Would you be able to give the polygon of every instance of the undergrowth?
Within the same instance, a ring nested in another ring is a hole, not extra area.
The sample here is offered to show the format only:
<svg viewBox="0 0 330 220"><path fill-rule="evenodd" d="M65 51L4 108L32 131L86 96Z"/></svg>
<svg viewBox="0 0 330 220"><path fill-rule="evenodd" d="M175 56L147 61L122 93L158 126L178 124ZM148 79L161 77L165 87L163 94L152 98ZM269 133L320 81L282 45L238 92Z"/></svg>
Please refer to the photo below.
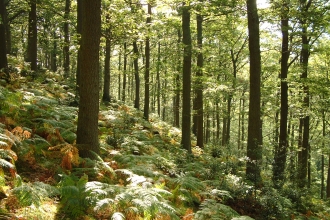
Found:
<svg viewBox="0 0 330 220"><path fill-rule="evenodd" d="M33 84L28 81L23 83L17 80L14 85L0 86L0 183L0 218L39 219L145 219L156 219L160 220L181 219L187 220L194 219L299 219L300 217L325 219L329 218L329 203L309 197L302 192L287 186L281 191L276 190L266 181L264 187L260 190L255 189L253 185L246 182L244 178L244 158L239 158L229 149L222 149L214 143L202 149L193 146L193 156L180 147L181 131L171 126L151 114L150 121L144 121L141 112L122 103L111 103L101 106L99 117L99 135L101 154L95 156L96 160L83 159L79 157L79 150L75 144L77 117L77 108L69 106L73 92L62 88L57 81L46 84Z"/></svg>

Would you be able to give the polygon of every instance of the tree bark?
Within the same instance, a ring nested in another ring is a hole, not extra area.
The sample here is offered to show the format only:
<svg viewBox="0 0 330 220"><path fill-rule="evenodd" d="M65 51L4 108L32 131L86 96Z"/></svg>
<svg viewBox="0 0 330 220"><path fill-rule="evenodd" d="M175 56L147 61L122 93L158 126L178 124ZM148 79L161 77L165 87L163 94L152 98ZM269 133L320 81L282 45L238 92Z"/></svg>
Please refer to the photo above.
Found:
<svg viewBox="0 0 330 220"><path fill-rule="evenodd" d="M182 101L183 99L182 108L182 141L181 143L184 149L188 150L188 153L192 153L191 146L191 95L191 56L192 56L191 51L192 49L190 27L190 6L184 5L182 7L182 22L183 40L182 42L184 47L183 62L183 79L182 77L183 85L183 90Z"/></svg>
<svg viewBox="0 0 330 220"><path fill-rule="evenodd" d="M30 4L29 20L28 25L28 44L27 48L26 61L31 63L31 70L36 71L37 71L37 15L36 0L30 0L29 4Z"/></svg>
<svg viewBox="0 0 330 220"><path fill-rule="evenodd" d="M197 26L197 45L198 49L197 62L197 66L195 90L196 95L195 100L195 107L194 109L196 113L195 114L196 119L195 120L196 125L195 126L196 128L197 144L200 148L204 148L204 138L203 131L204 133L203 126L204 123L203 118L204 118L203 111L203 79L202 81L203 75L203 64L204 62L202 48L203 50L203 31L202 27L203 23L203 17L199 12L196 16Z"/></svg>
<svg viewBox="0 0 330 220"><path fill-rule="evenodd" d="M310 149L309 142L309 121L310 119L308 114L302 118L303 122L302 144L302 148L298 155L298 186L302 188L306 186L307 182L308 161L309 153L309 147ZM310 3L305 0L301 0L301 6L302 10L301 13L302 17L301 21L301 41L302 45L301 54L301 58L300 62L302 71L301 78L303 80L307 79L308 75L309 48L309 40L307 34L306 19L303 14L309 10ZM309 89L308 85L303 85L303 90L304 94L303 105L307 110L309 107Z"/></svg>
<svg viewBox="0 0 330 220"><path fill-rule="evenodd" d="M250 59L250 94L249 111L248 130L247 153L247 157L249 158L247 162L246 175L247 179L254 182L256 187L261 187L261 183L260 168L262 157L262 148L261 144L262 140L261 115L261 94L260 90L261 80L261 62L260 49L259 26L259 21L256 0L247 0L248 22L249 43Z"/></svg>
<svg viewBox="0 0 330 220"><path fill-rule="evenodd" d="M99 48L101 32L101 0L94 0L92 1L84 1L80 2L82 11L82 24L81 49L81 70L80 68L81 79L79 92L80 96L77 132L77 144L79 151L79 155L82 157L94 158L94 156L91 152L99 153L98 126L99 98Z"/></svg>
<svg viewBox="0 0 330 220"><path fill-rule="evenodd" d="M177 69L177 73L175 79L175 88L174 105L173 109L174 113L174 126L176 127L180 127L180 95L181 87L180 74L179 74L181 71L181 58L178 58ZM180 54L181 49L180 51L181 37L181 31L179 28L178 33L178 38L177 42L178 48L178 54Z"/></svg>
<svg viewBox="0 0 330 220"><path fill-rule="evenodd" d="M134 40L133 44L134 60L134 67L135 85L135 97L134 106L136 109L140 109L140 84L139 69L138 65L139 53L136 40L135 42Z"/></svg>
<svg viewBox="0 0 330 220"><path fill-rule="evenodd" d="M64 45L63 50L64 60L63 64L64 72L64 78L68 78L69 77L70 69L70 56L69 52L70 42L69 23L70 8L71 4L71 0L66 0L65 3L65 9L64 20L65 18L64 27Z"/></svg>
<svg viewBox="0 0 330 220"><path fill-rule="evenodd" d="M6 52L7 51L6 46L6 30L5 26L6 22L6 12L4 0L0 0L0 21L0 70L4 68L7 68L8 64Z"/></svg>
<svg viewBox="0 0 330 220"><path fill-rule="evenodd" d="M108 28L106 31L108 35L109 36L106 36L105 56L104 65L104 77L103 92L102 101L105 102L110 102L111 99L110 94L110 82L111 78L110 73L110 68L111 50L111 46L110 36L110 31Z"/></svg>
<svg viewBox="0 0 330 220"><path fill-rule="evenodd" d="M288 85L287 81L288 69L288 62L290 53L289 48L289 21L288 17L289 9L289 2L285 1L282 6L281 17L282 40L281 73L280 78L281 76L281 98L280 121L280 131L278 147L275 150L273 170L273 181L275 187L280 188L283 186L285 177L285 170L287 153L288 143L288 133L287 129L288 113Z"/></svg>
<svg viewBox="0 0 330 220"><path fill-rule="evenodd" d="M124 46L124 54L123 71L123 80L122 97L122 101L125 102L126 98L126 89L127 75L126 77L127 73L127 50L126 52L127 48L127 44L125 41Z"/></svg>
<svg viewBox="0 0 330 220"><path fill-rule="evenodd" d="M150 50L149 27L151 23L151 4L148 3L148 15L146 23L148 28L148 34L146 38L145 53L146 64L145 73L144 80L145 78L145 89L144 108L144 119L148 121L149 119L150 92L150 78L149 80L150 74Z"/></svg>

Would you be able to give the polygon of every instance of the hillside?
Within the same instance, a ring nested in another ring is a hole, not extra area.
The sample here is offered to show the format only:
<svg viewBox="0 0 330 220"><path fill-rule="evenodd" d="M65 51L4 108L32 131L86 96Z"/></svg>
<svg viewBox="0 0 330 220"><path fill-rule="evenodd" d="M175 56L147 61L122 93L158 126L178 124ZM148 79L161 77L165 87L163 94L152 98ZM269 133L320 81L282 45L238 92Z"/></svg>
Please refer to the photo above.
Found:
<svg viewBox="0 0 330 220"><path fill-rule="evenodd" d="M152 115L149 122L144 120L141 112L119 101L101 105L99 116L99 138L102 153L96 161L79 158L78 153L79 146L75 145L77 117L78 107L71 106L74 100L74 92L59 75L47 71L41 76L28 76L13 75L9 85L5 80L1 80L0 93L0 195L1 200L0 219L159 219L198 219L202 220L213 219L330 219L330 211L329 204L288 186L281 193L271 187L271 180L266 180L262 190L255 190L253 183L244 182L244 157L238 158L232 154L230 149L221 149L217 146L208 146L204 150L193 147L193 155L188 155L180 147L180 130Z"/></svg>

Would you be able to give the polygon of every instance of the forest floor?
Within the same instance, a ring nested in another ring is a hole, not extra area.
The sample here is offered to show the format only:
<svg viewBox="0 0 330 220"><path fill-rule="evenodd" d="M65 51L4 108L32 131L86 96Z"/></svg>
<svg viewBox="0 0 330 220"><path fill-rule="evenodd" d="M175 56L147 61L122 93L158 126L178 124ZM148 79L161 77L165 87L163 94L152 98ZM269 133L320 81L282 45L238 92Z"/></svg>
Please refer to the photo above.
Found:
<svg viewBox="0 0 330 220"><path fill-rule="evenodd" d="M126 219L130 220L141 219L201 219L330 219L330 203L316 198L309 192L299 190L289 185L280 191L271 187L271 179L267 173L262 173L265 183L263 189L256 189L253 184L244 180L244 154L221 148L217 144L209 145L203 150L193 145L193 155L188 155L180 146L181 131L151 114L149 122L144 120L142 112L119 101L101 104L99 116L99 136L101 151L96 160L81 159L78 155L78 147L75 143L78 108L74 106L74 86L66 85L61 75L46 71L39 77L14 75L9 83L2 79L0 84L0 219ZM192 137L194 145L196 139Z"/></svg>

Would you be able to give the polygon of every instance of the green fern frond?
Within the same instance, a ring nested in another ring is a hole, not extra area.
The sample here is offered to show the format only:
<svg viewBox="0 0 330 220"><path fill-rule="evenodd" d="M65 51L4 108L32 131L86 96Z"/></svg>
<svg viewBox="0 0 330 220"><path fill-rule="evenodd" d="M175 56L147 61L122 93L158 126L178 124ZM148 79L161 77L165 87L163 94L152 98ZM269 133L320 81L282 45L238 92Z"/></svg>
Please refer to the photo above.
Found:
<svg viewBox="0 0 330 220"><path fill-rule="evenodd" d="M9 149L0 149L0 158L4 159L8 159L12 161L13 162L17 160L17 156L15 152Z"/></svg>
<svg viewBox="0 0 330 220"><path fill-rule="evenodd" d="M12 144L12 145L16 145L16 143L18 140L18 139L14 137L14 135L9 132L7 133L11 136L9 136L5 134L0 134L0 147L2 148L7 147L9 146L8 142Z"/></svg>
<svg viewBox="0 0 330 220"><path fill-rule="evenodd" d="M95 212L102 210L107 209L109 206L114 205L115 201L113 199L109 198L103 198L105 199L98 200L95 205L94 207L94 211L97 211Z"/></svg>
<svg viewBox="0 0 330 220"><path fill-rule="evenodd" d="M201 180L197 178L190 176L186 175L182 175L172 180L175 185L179 185L182 188L192 191L197 191L201 190L205 188L205 186Z"/></svg>
<svg viewBox="0 0 330 220"><path fill-rule="evenodd" d="M194 219L199 220L203 220L208 219L213 220L228 219L232 219L235 217L239 217L239 214L234 210L228 206L225 205L220 203L217 203L217 201L211 199L207 199L200 205L201 209L195 213Z"/></svg>
<svg viewBox="0 0 330 220"><path fill-rule="evenodd" d="M117 212L116 212L111 216L111 220L125 220L126 219L123 213Z"/></svg>
<svg viewBox="0 0 330 220"><path fill-rule="evenodd" d="M47 198L59 195L59 191L56 188L47 184L39 182L36 182L32 184L24 184L20 186L15 188L12 190L12 194L15 195L19 202L22 206L29 206L33 204L38 207L46 197Z"/></svg>
<svg viewBox="0 0 330 220"><path fill-rule="evenodd" d="M4 159L0 158L0 168L11 169L15 169L15 165L13 165L13 164L9 162Z"/></svg>

